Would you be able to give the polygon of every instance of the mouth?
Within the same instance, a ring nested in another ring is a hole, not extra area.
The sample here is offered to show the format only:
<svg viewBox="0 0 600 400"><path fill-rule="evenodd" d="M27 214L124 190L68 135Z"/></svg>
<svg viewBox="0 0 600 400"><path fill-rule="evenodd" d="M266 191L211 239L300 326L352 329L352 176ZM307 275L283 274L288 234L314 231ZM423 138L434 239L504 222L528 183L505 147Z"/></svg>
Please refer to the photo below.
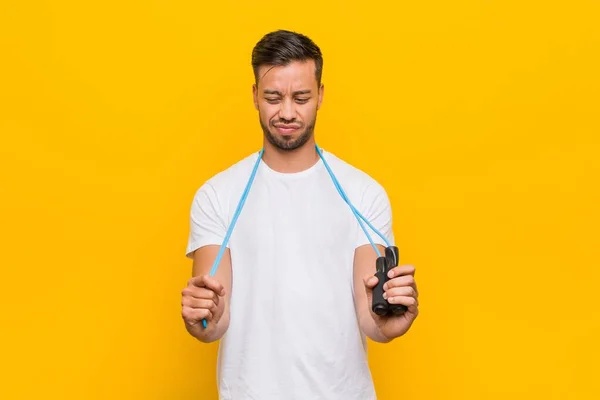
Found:
<svg viewBox="0 0 600 400"><path fill-rule="evenodd" d="M293 133L300 129L300 126L290 125L276 125L275 128L277 132L283 135L288 135Z"/></svg>

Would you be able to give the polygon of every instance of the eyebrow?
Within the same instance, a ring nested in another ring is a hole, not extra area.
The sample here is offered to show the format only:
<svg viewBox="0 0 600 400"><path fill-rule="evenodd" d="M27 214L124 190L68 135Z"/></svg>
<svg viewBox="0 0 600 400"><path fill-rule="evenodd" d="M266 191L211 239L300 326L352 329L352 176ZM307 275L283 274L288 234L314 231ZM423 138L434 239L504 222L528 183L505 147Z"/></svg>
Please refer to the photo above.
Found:
<svg viewBox="0 0 600 400"><path fill-rule="evenodd" d="M264 92L264 94L272 94L282 96L282 93L279 91L275 90L265 89ZM311 92L311 90L298 90L300 91L295 91L291 94L296 95L310 94Z"/></svg>

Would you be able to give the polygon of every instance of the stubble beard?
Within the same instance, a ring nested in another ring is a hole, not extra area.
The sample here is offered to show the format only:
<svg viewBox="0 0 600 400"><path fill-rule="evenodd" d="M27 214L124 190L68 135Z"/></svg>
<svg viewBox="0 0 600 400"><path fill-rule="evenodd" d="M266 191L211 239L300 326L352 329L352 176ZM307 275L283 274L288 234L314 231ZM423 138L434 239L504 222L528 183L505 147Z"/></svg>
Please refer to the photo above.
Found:
<svg viewBox="0 0 600 400"><path fill-rule="evenodd" d="M269 127L264 124L262 120L259 115L260 126L261 125L264 135L271 144L281 150L286 151L292 151L300 148L306 144L313 135L316 121L316 117L310 124L306 126L304 130L299 136L294 139L272 133L269 128Z"/></svg>

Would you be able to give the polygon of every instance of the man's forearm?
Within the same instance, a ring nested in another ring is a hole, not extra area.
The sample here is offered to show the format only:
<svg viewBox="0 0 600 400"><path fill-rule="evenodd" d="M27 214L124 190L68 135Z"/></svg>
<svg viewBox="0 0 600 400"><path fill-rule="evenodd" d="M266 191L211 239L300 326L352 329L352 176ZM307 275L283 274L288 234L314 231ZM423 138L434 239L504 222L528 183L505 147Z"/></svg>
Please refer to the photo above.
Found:
<svg viewBox="0 0 600 400"><path fill-rule="evenodd" d="M363 333L372 340L379 343L388 343L393 339L388 338L384 335L381 332L372 316L370 315L365 315L361 316L359 323L360 323L360 327Z"/></svg>

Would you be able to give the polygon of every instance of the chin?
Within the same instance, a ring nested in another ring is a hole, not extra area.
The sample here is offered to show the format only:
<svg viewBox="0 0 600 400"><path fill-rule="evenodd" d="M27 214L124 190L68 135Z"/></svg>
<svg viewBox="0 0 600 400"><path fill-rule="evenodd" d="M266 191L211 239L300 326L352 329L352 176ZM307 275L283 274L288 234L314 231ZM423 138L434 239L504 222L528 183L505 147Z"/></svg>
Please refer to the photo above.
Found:
<svg viewBox="0 0 600 400"><path fill-rule="evenodd" d="M314 128L314 124L307 125L302 129L289 133L281 132L279 129L272 127L274 129L268 129L261 121L261 125L263 129L263 133L270 144L279 149L285 151L293 151L303 147L312 139Z"/></svg>
<svg viewBox="0 0 600 400"><path fill-rule="evenodd" d="M301 135L291 135L269 134L268 137L269 142L280 150L291 151L295 150L304 146L307 142L307 138L305 138Z"/></svg>

